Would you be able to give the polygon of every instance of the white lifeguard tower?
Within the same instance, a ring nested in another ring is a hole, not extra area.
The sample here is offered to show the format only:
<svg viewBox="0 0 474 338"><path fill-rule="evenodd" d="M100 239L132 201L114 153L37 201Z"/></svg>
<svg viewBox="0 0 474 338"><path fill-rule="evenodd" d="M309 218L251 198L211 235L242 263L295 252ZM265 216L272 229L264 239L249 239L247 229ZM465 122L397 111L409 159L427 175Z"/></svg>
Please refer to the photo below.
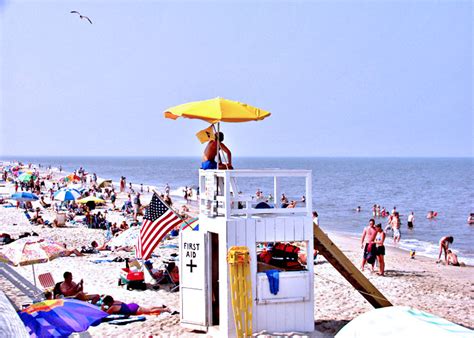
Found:
<svg viewBox="0 0 474 338"><path fill-rule="evenodd" d="M244 246L249 248L252 297L252 333L264 331L268 333L283 332L314 332L314 280L312 259L313 247L313 226L311 214L312 188L311 170L295 170L263 169L259 170L199 170L199 231L182 231L180 237L180 268L181 324L188 328L205 331L212 335L229 337L236 336L229 281L229 270L226 258L229 250L232 246ZM308 253L308 264L298 271L279 271L279 289L277 294L271 294L264 264L257 261L257 253L265 244L278 242L287 243L296 243ZM244 181L253 182L260 179L273 182L273 201L258 200L249 194L241 194L237 184ZM280 196L282 191L282 183L292 183L291 190L295 190L294 180L303 184L297 196L306 196L306 203L299 201L295 208L280 208ZM263 209L257 204L265 202Z"/></svg>

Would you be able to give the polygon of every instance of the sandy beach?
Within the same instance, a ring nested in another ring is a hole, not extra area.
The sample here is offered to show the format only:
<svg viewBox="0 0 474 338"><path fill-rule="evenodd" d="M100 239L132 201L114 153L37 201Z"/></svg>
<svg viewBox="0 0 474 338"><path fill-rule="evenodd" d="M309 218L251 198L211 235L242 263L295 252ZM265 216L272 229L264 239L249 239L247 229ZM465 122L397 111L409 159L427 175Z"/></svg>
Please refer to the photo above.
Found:
<svg viewBox="0 0 474 338"><path fill-rule="evenodd" d="M391 246L387 246L386 263L386 276L382 277L372 273L367 268L364 273L373 284L395 305L407 305L432 313L469 328L473 328L474 270L471 266L459 267L436 264L434 260L419 256L412 260L407 252ZM62 281L62 274L66 271L72 272L75 280L84 279L85 291L89 293L108 294L124 302L135 302L143 306L158 306L165 303L172 310L179 310L179 292L170 292L166 284L157 290L149 288L145 291L128 291L117 283L120 270L126 264L122 262L109 262L95 263L95 260L132 257L133 253L104 251L98 254L91 254L80 257L61 257L47 263L35 265L36 274L50 272L56 281ZM373 308L321 255L315 262L315 303L314 316L316 327L315 335L331 336L352 319ZM36 232L42 237L68 244L68 248L79 248L84 245L89 245L93 239L101 243L105 240L105 230L89 229L82 224L69 222L65 228L50 228L29 224L21 209L0 207L1 232L8 233L17 238L22 232ZM180 326L179 317L165 313L158 316L147 316L147 320L122 326L110 325L105 323L89 329L88 333L93 336L151 335L156 336L191 336L204 334L185 329ZM359 246L359 239L328 233L332 240L337 244L356 266L359 266L362 252ZM0 276L0 287L18 308L32 302L6 279ZM165 241L160 245L168 247L155 250L154 264L159 264L177 250L177 237ZM15 267L14 269L32 282L32 266ZM108 221L119 222L128 219L116 211L108 211ZM53 211L43 209L42 214L45 219L51 220L55 217ZM0 192L6 194L14 191L13 184L7 183ZM118 195L117 205L121 205L126 196L124 192ZM152 194L145 193L142 200L146 205Z"/></svg>

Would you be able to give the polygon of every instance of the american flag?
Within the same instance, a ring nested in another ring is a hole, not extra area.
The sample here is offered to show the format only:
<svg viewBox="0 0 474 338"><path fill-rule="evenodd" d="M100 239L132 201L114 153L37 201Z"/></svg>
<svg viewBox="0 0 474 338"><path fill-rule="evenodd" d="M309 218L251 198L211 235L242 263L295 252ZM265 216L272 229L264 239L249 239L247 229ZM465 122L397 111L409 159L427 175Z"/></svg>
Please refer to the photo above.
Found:
<svg viewBox="0 0 474 338"><path fill-rule="evenodd" d="M183 221L177 216L175 212L160 199L156 193L155 193L152 198L150 203L145 213L144 220L138 239L137 248L137 258L148 259L156 247L160 242L171 230Z"/></svg>

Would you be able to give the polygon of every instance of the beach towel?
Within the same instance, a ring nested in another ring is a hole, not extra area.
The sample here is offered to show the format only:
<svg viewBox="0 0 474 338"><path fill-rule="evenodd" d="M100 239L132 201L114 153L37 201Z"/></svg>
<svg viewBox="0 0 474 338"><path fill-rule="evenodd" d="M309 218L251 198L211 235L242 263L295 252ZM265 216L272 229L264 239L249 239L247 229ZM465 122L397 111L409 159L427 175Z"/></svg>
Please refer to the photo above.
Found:
<svg viewBox="0 0 474 338"><path fill-rule="evenodd" d="M125 325L134 322L141 321L145 321L147 317L143 316L137 316L139 317L134 317L119 319L113 320L108 322L108 324L117 325Z"/></svg>
<svg viewBox="0 0 474 338"><path fill-rule="evenodd" d="M274 295L278 294L279 290L279 270L267 270L266 273L269 283L270 292Z"/></svg>

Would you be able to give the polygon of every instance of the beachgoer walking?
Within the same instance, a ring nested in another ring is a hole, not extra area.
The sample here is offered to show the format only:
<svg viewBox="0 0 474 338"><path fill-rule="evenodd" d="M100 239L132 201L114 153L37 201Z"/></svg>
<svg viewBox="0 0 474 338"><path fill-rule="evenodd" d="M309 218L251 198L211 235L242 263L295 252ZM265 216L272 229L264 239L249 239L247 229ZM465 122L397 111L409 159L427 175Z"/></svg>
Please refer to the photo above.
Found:
<svg viewBox="0 0 474 338"><path fill-rule="evenodd" d="M401 233L400 229L401 223L399 217L399 213L397 212L395 212L392 218L390 223L392 228L393 234L393 241L394 243L398 243L400 241L401 237Z"/></svg>
<svg viewBox="0 0 474 338"><path fill-rule="evenodd" d="M143 187L143 183L141 183L140 186L140 192L143 193L144 191Z"/></svg>
<svg viewBox="0 0 474 338"><path fill-rule="evenodd" d="M113 208L115 211L116 207L115 203L116 201L116 195L114 189L112 189L111 197L110 197Z"/></svg>
<svg viewBox="0 0 474 338"><path fill-rule="evenodd" d="M122 194L125 190L126 183L126 179L123 175L120 180L120 191Z"/></svg>
<svg viewBox="0 0 474 338"><path fill-rule="evenodd" d="M449 245L453 243L454 239L452 236L445 236L440 239L439 246L439 256L437 261L435 262L437 263L441 262L441 256L444 250L445 263L446 265L448 264L447 255L449 247Z"/></svg>
<svg viewBox="0 0 474 338"><path fill-rule="evenodd" d="M164 191L165 189L165 194L168 195L170 194L170 187L168 183L167 182L165 187Z"/></svg>
<svg viewBox="0 0 474 338"><path fill-rule="evenodd" d="M376 231L377 231L375 239L376 248L379 270L378 274L382 276L384 276L385 268L385 264L384 260L385 250L384 241L386 237L386 235L382 228L382 226L380 223L375 226Z"/></svg>
<svg viewBox="0 0 474 338"><path fill-rule="evenodd" d="M312 217L313 223L314 225L319 226L319 222L318 213L315 211L312 212Z"/></svg>
<svg viewBox="0 0 474 338"><path fill-rule="evenodd" d="M374 204L372 208L372 215L375 219L376 215L376 204Z"/></svg>
<svg viewBox="0 0 474 338"><path fill-rule="evenodd" d="M282 193L280 200L281 204L280 208L287 208L289 204L288 200L284 193Z"/></svg>
<svg viewBox="0 0 474 338"><path fill-rule="evenodd" d="M187 205L188 201L188 188L187 186L183 189L184 197L185 200Z"/></svg>
<svg viewBox="0 0 474 338"><path fill-rule="evenodd" d="M407 224L408 228L413 228L414 224L414 212L411 212L409 216L408 215Z"/></svg>
<svg viewBox="0 0 474 338"><path fill-rule="evenodd" d="M231 152L223 142L224 138L224 134L221 132L214 134L214 140L209 140L209 141L206 147L202 158L202 162L201 169L218 169L217 163L215 160L216 156L220 157L220 154L217 154L217 139L219 139L219 146L221 150L225 153L227 162L219 161L219 169L233 169L232 162L232 156Z"/></svg>
<svg viewBox="0 0 474 338"><path fill-rule="evenodd" d="M140 211L141 206L140 193L137 193L136 196L133 201L134 209L134 213L133 218L134 216L134 221L137 221L137 218Z"/></svg>
<svg viewBox="0 0 474 338"><path fill-rule="evenodd" d="M375 223L374 219L369 219L369 225L364 228L361 239L361 247L363 250L363 257L361 265L361 270L364 271L365 265L367 262L372 265L372 271L374 262L375 264L376 254L376 246L374 242L377 232L375 228Z"/></svg>

